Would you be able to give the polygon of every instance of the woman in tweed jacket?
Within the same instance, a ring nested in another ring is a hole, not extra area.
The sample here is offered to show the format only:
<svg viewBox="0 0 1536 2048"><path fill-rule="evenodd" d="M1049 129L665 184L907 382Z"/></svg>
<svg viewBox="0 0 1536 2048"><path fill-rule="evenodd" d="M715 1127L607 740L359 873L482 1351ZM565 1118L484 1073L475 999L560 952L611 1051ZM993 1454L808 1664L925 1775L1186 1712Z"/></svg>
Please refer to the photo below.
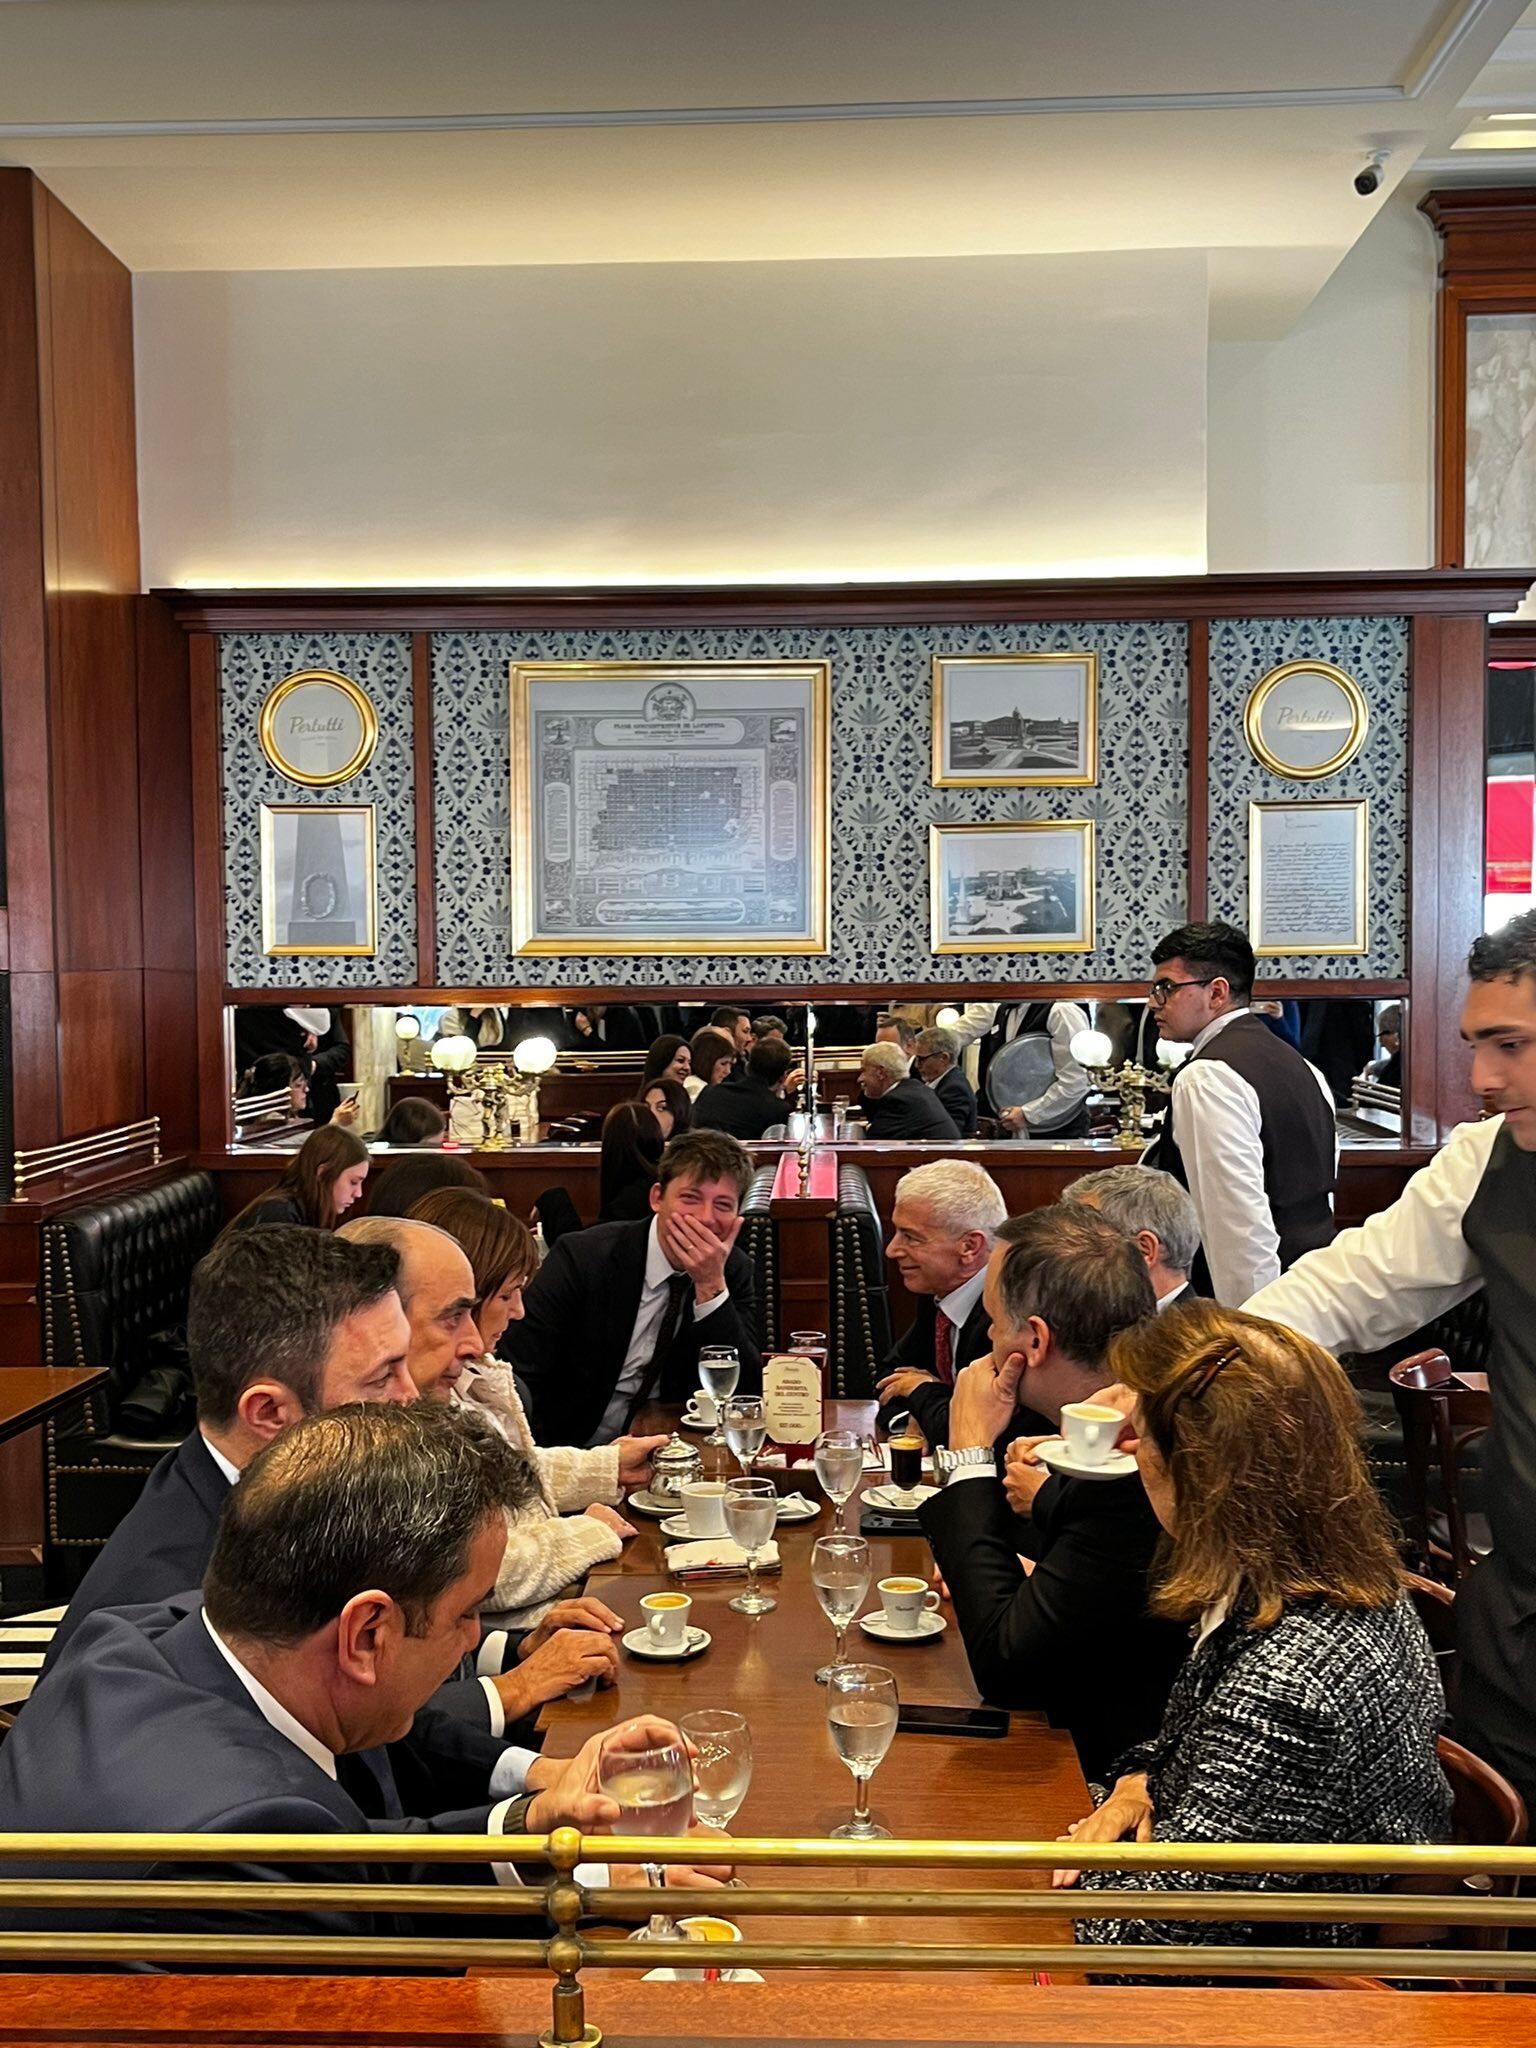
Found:
<svg viewBox="0 0 1536 2048"><path fill-rule="evenodd" d="M509 1366L494 1355L494 1348L509 1321L521 1315L520 1294L537 1261L532 1235L518 1218L477 1192L457 1188L437 1190L413 1207L411 1217L443 1229L460 1244L473 1269L476 1298L474 1314L485 1353L455 1384L449 1398L481 1415L525 1455L539 1484L536 1498L519 1511L508 1511L507 1540L495 1590L487 1605L511 1630L532 1628L564 1590L583 1578L594 1564L616 1558L632 1529L614 1509L626 1491L648 1484L652 1456L667 1437L627 1437L594 1449L537 1446Z"/></svg>
<svg viewBox="0 0 1536 2048"><path fill-rule="evenodd" d="M1155 1738L1117 1761L1112 1788L1071 1832L1077 1841L1412 1843L1447 1839L1451 1800L1434 1748L1445 1709L1434 1657L1403 1587L1387 1522L1358 1445L1356 1398L1332 1357L1290 1331L1204 1301L1124 1333L1111 1352L1111 1367L1136 1396L1137 1455L1147 1493L1169 1539L1155 1600L1159 1612L1191 1620L1195 1642ZM1056 1881L1089 1890L1144 1889L1169 1893L1170 1919L1082 1920L1078 1939L1096 1943L1357 1944L1357 1927L1178 1921L1175 1897L1194 1890L1354 1890L1369 1880L1256 1871L1247 1874L1059 1872Z"/></svg>

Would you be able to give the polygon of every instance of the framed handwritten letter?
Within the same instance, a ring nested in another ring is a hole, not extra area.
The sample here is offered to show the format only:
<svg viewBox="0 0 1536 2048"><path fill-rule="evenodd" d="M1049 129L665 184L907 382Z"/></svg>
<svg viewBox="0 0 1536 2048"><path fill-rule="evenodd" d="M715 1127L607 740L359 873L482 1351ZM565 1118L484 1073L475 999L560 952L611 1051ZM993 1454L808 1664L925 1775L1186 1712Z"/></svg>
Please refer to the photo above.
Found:
<svg viewBox="0 0 1536 2048"><path fill-rule="evenodd" d="M1250 929L1256 955L1263 957L1326 954L1360 954L1368 951L1368 802L1364 801L1256 802L1249 805Z"/></svg>

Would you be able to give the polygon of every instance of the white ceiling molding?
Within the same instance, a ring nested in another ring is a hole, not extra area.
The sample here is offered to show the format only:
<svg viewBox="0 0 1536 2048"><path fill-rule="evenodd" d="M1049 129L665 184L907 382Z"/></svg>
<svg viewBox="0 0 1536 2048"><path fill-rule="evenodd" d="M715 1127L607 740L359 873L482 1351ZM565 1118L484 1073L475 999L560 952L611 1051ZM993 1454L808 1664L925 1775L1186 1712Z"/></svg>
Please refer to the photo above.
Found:
<svg viewBox="0 0 1536 2048"><path fill-rule="evenodd" d="M1410 64L1401 82L1404 96L1411 101L1432 91L1456 57L1467 38L1475 31L1487 9L1488 0L1454 0L1448 12L1422 50Z"/></svg>

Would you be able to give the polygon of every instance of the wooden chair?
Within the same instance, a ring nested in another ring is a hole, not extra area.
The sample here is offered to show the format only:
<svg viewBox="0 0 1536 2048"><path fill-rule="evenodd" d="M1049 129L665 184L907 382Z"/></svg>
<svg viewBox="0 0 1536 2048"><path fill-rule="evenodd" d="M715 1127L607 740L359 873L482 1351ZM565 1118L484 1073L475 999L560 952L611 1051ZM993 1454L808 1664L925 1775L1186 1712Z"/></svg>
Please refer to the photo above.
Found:
<svg viewBox="0 0 1536 2048"><path fill-rule="evenodd" d="M1404 1577L1415 1608L1436 1659L1448 1708L1454 1711L1459 1674L1459 1660L1454 1614L1455 1591L1438 1581L1413 1573L1405 1573Z"/></svg>
<svg viewBox="0 0 1536 2048"><path fill-rule="evenodd" d="M1402 1425L1416 1535L1424 1564L1449 1563L1453 1579L1459 1581L1486 1550L1486 1540L1470 1532L1462 1494L1461 1473L1464 1452L1492 1426L1492 1405L1485 1374L1457 1371L1442 1350L1429 1350L1407 1359L1390 1369L1389 1380ZM1431 1513L1429 1482L1432 1468L1438 1474L1445 1515L1446 1543L1437 1542Z"/></svg>

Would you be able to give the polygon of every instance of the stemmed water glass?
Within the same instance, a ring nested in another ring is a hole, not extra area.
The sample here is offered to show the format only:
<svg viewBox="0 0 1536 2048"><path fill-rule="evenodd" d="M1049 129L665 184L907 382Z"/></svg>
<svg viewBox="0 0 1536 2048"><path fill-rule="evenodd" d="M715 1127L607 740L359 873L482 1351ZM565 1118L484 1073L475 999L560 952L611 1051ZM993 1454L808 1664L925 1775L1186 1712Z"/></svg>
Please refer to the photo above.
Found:
<svg viewBox="0 0 1536 2048"><path fill-rule="evenodd" d="M834 1533L843 1532L845 1504L856 1490L863 1472L864 1449L862 1436L850 1429L833 1429L822 1432L816 1439L814 1454L814 1469L822 1489L835 1506Z"/></svg>
<svg viewBox="0 0 1536 2048"><path fill-rule="evenodd" d="M735 1392L741 1368L736 1347L720 1345L701 1347L699 1365L701 1387L717 1402L717 1417L714 1429L703 1441L710 1446L722 1446L728 1441L720 1425L719 1407Z"/></svg>
<svg viewBox="0 0 1536 2048"><path fill-rule="evenodd" d="M744 1475L750 1478L756 1457L762 1449L767 1433L766 1412L762 1396L738 1396L728 1399L723 1405L720 1418L725 1432L725 1440L740 1464Z"/></svg>
<svg viewBox="0 0 1536 2048"><path fill-rule="evenodd" d="M679 1723L680 1731L694 1747L694 1810L697 1820L715 1828L726 1829L743 1803L751 1782L753 1758L751 1735L747 1720L734 1710L706 1709L689 1714Z"/></svg>
<svg viewBox="0 0 1536 2048"><path fill-rule="evenodd" d="M836 1753L852 1772L856 1786L855 1808L851 1820L831 1831L834 1838L861 1840L890 1839L889 1831L875 1822L869 1812L869 1782L891 1745L897 1728L898 1704L895 1678L887 1668L864 1664L835 1665L828 1680L828 1725Z"/></svg>
<svg viewBox="0 0 1536 2048"><path fill-rule="evenodd" d="M748 1572L747 1591L728 1602L730 1610L753 1617L774 1610L777 1600L760 1592L757 1585L758 1556L761 1549L772 1537L777 1518L778 1498L773 1480L766 1478L743 1477L726 1482L724 1505L726 1525L731 1538L745 1550Z"/></svg>
<svg viewBox="0 0 1536 2048"><path fill-rule="evenodd" d="M843 1664L845 1635L868 1591L872 1570L869 1545L860 1535L834 1534L816 1539L812 1552L811 1581L823 1611L836 1631L834 1658L815 1673L817 1683L828 1684L833 1672Z"/></svg>
<svg viewBox="0 0 1536 2048"><path fill-rule="evenodd" d="M694 1811L692 1767L685 1746L669 1743L638 1750L609 1749L600 1756L598 1771L599 1787L621 1808L616 1832L642 1836L677 1836L687 1833ZM653 1915L650 1930L653 1938L676 1938L672 1921L662 1914ZM649 1884L660 1889L665 1883L664 1866L646 1862L642 1867Z"/></svg>

